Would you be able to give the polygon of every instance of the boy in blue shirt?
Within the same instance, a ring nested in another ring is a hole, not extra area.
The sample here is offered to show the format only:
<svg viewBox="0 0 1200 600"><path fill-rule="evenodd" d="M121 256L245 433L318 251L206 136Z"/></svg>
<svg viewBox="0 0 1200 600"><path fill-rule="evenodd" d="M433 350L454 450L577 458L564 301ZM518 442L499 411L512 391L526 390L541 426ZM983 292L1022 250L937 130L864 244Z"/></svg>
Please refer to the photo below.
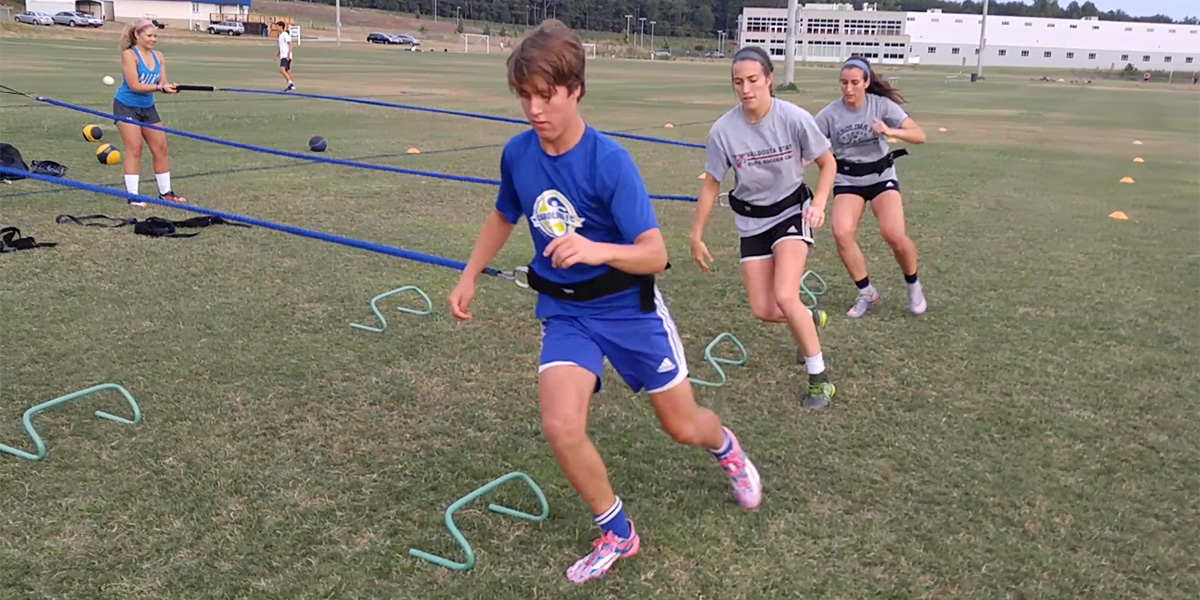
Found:
<svg viewBox="0 0 1200 600"><path fill-rule="evenodd" d="M508 86L517 93L532 128L508 141L501 157L501 184L494 211L488 216L464 272L448 299L452 313L458 320L469 320L476 279L504 244L522 215L527 219L536 253L529 266L529 285L539 292L535 314L542 324L543 341L539 365L539 394L543 431L566 478L587 503L603 533L590 552L567 570L568 579L577 583L603 576L616 560L637 554L641 540L609 483L604 463L585 432L590 396L598 391L605 357L634 393L646 390L662 426L676 442L709 448L729 477L734 497L744 509L756 509L762 499L759 475L734 436L710 410L697 406L688 380L683 345L653 277L667 268L666 246L636 166L625 149L583 122L577 107L584 94L585 57L578 36L559 21L548 20L515 47L508 60Z"/></svg>

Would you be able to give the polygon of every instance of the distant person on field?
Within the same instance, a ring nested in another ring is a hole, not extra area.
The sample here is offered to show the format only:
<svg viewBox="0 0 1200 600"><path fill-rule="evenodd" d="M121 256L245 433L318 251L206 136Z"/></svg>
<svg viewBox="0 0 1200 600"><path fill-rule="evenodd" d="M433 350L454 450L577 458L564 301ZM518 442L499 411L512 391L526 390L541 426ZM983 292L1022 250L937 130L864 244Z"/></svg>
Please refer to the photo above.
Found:
<svg viewBox="0 0 1200 600"><path fill-rule="evenodd" d="M165 131L141 127L138 123L161 126L161 119L156 109L153 94L157 92L173 94L178 92L175 83L167 83L163 54L153 49L157 42L158 28L150 19L142 19L126 26L121 35L121 53L122 81L115 93L113 103L113 115L138 122L114 121L127 151L122 162L126 189L129 194L139 194L140 165L143 143L150 148L160 199L181 202L186 200L176 195L171 188ZM128 204L145 207L145 202L131 200Z"/></svg>
<svg viewBox="0 0 1200 600"><path fill-rule="evenodd" d="M283 21L280 21L275 24L280 27L281 31L278 37L278 46L276 56L279 61L279 71L287 83L287 86L284 91L291 91L295 89L295 85L290 70L293 56L292 49L292 39Z"/></svg>

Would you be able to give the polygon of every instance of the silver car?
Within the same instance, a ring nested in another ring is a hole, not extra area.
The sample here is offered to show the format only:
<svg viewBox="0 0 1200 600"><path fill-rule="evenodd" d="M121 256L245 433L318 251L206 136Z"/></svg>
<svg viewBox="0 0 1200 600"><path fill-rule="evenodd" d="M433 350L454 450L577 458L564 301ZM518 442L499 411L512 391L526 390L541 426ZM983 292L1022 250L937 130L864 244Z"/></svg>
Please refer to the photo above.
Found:
<svg viewBox="0 0 1200 600"><path fill-rule="evenodd" d="M49 14L39 11L25 11L15 15L14 20L19 23L25 23L33 25L40 25L51 26L55 23L53 19Z"/></svg>
<svg viewBox="0 0 1200 600"><path fill-rule="evenodd" d="M63 11L56 13L53 17L54 23L61 25L67 25L71 27L82 27L86 26L95 27L100 27L104 24L102 20L91 15L85 13L73 11Z"/></svg>

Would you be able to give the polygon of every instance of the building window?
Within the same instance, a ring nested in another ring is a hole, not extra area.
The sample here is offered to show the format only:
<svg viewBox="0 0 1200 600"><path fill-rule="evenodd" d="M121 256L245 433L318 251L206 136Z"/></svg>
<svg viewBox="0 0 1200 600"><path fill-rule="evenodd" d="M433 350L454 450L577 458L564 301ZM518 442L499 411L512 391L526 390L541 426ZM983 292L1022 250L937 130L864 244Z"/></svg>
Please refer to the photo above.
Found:
<svg viewBox="0 0 1200 600"><path fill-rule="evenodd" d="M1185 59L1185 63L1188 64L1192 64L1194 61L1194 57L1186 57Z"/></svg>
<svg viewBox="0 0 1200 600"><path fill-rule="evenodd" d="M1133 29L1132 27L1126 27L1125 30L1126 32L1130 32L1134 30Z"/></svg>
<svg viewBox="0 0 1200 600"><path fill-rule="evenodd" d="M974 49L974 53L977 57L979 55L980 51L979 47Z"/></svg>
<svg viewBox="0 0 1200 600"><path fill-rule="evenodd" d="M936 52L936 47L930 46L927 50L927 54L935 54Z"/></svg>
<svg viewBox="0 0 1200 600"><path fill-rule="evenodd" d="M808 19L806 30L808 34L833 35L840 33L840 19Z"/></svg>
<svg viewBox="0 0 1200 600"><path fill-rule="evenodd" d="M1076 29L1079 27L1075 24L1072 24L1068 27L1071 29Z"/></svg>
<svg viewBox="0 0 1200 600"><path fill-rule="evenodd" d="M956 47L952 48L951 53L953 55L959 55L960 53L960 48Z"/></svg>
<svg viewBox="0 0 1200 600"><path fill-rule="evenodd" d="M1011 23L1008 21L1002 21L1000 25L1007 26Z"/></svg>
<svg viewBox="0 0 1200 600"><path fill-rule="evenodd" d="M883 36L900 36L902 33L902 21L877 21L878 29L878 35Z"/></svg>
<svg viewBox="0 0 1200 600"><path fill-rule="evenodd" d="M194 13L199 13L200 11L200 4L197 2L192 2L191 5L191 12Z"/></svg>
<svg viewBox="0 0 1200 600"><path fill-rule="evenodd" d="M938 18L932 18L931 21L937 23L935 22L940 22L940 19Z"/></svg>
<svg viewBox="0 0 1200 600"><path fill-rule="evenodd" d="M814 57L837 58L841 58L841 42L837 41L823 41L817 40L808 42L806 47L808 56Z"/></svg>
<svg viewBox="0 0 1200 600"><path fill-rule="evenodd" d="M1127 54L1122 54L1120 60L1123 61L1128 61L1129 59L1129 55Z"/></svg>
<svg viewBox="0 0 1200 600"><path fill-rule="evenodd" d="M1172 58L1171 56L1168 56L1164 57L1164 62L1166 63L1170 63L1172 62Z"/></svg>
<svg viewBox="0 0 1200 600"><path fill-rule="evenodd" d="M1029 50L1022 50L1021 53L1021 57L1029 57L1030 53Z"/></svg>
<svg viewBox="0 0 1200 600"><path fill-rule="evenodd" d="M1097 54L1095 53L1089 53L1088 55L1088 59L1090 60L1094 60L1097 58Z"/></svg>
<svg viewBox="0 0 1200 600"><path fill-rule="evenodd" d="M959 24L963 23L963 19L957 19L956 18L955 23L959 23Z"/></svg>
<svg viewBox="0 0 1200 600"><path fill-rule="evenodd" d="M1075 52L1067 52L1066 54L1066 58L1069 59L1073 59L1074 57Z"/></svg>
<svg viewBox="0 0 1200 600"><path fill-rule="evenodd" d="M914 17L907 17L907 21L909 21L911 22L916 20L916 18Z"/></svg>
<svg viewBox="0 0 1200 600"><path fill-rule="evenodd" d="M1097 25L1093 25L1092 28L1094 30L1099 30L1100 28L1101 27Z"/></svg>
<svg viewBox="0 0 1200 600"><path fill-rule="evenodd" d="M1156 30L1153 28L1149 28L1148 27L1147 32L1153 32Z"/></svg>
<svg viewBox="0 0 1200 600"><path fill-rule="evenodd" d="M1053 23L1050 23L1046 25L1048 26L1046 27L1050 28L1054 28L1057 26Z"/></svg>
<svg viewBox="0 0 1200 600"><path fill-rule="evenodd" d="M1025 26L1028 27L1032 27L1033 23L1031 22L1025 22Z"/></svg>
<svg viewBox="0 0 1200 600"><path fill-rule="evenodd" d="M1170 29L1169 31L1168 29L1168 33L1172 34L1176 33L1176 30L1174 29Z"/></svg>
<svg viewBox="0 0 1200 600"><path fill-rule="evenodd" d="M1052 58L1052 52L1050 51L1045 51L1044 54L1044 58L1048 58L1046 59Z"/></svg>
<svg viewBox="0 0 1200 600"><path fill-rule="evenodd" d="M1005 49L999 49L998 52L998 56L1007 56L1007 50Z"/></svg>
<svg viewBox="0 0 1200 600"><path fill-rule="evenodd" d="M1149 55L1143 55L1142 60L1142 62L1150 62L1151 56Z"/></svg>

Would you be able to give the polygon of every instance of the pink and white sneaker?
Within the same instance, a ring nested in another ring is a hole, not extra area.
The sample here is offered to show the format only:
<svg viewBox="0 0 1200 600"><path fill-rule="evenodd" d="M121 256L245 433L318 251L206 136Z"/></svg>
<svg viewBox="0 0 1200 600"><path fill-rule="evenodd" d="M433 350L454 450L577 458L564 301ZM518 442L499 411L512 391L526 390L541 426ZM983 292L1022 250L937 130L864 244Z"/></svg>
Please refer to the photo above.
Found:
<svg viewBox="0 0 1200 600"><path fill-rule="evenodd" d="M854 304L846 313L847 317L856 319L864 316L869 309L880 301L880 294L871 286L864 290L860 291L857 296Z"/></svg>
<svg viewBox="0 0 1200 600"><path fill-rule="evenodd" d="M759 473L740 446L738 440L727 427L722 428L731 441L732 448L725 458L719 461L722 468L730 480L733 497L741 507L747 510L755 510L761 502L762 488Z"/></svg>
<svg viewBox="0 0 1200 600"><path fill-rule="evenodd" d="M582 583L589 580L602 578L615 563L618 559L631 557L639 551L640 541L632 520L629 520L631 534L629 538L621 538L610 532L605 532L602 537L593 543L593 550L570 567L566 573L569 580L574 583Z"/></svg>

